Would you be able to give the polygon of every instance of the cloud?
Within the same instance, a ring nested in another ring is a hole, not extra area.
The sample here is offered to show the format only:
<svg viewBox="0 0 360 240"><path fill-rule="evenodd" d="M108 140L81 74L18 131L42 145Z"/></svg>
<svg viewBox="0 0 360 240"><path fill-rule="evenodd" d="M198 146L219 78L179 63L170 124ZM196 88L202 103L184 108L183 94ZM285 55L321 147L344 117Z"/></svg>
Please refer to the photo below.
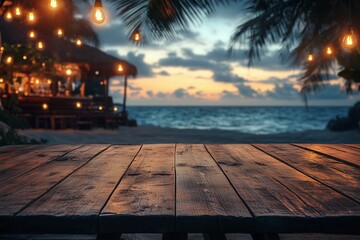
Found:
<svg viewBox="0 0 360 240"><path fill-rule="evenodd" d="M250 86L245 85L241 83L236 85L235 85L238 90L238 91L241 96L250 98L257 97L259 96L258 92L255 90Z"/></svg>
<svg viewBox="0 0 360 240"><path fill-rule="evenodd" d="M131 45L130 41L125 34L124 27L120 21L115 21L110 24L106 26L106 25L100 28L95 28L96 33L97 32L102 46L124 46Z"/></svg>
<svg viewBox="0 0 360 240"><path fill-rule="evenodd" d="M182 88L180 88L176 90L172 93L172 97L173 95L174 97L179 99L187 97L188 97L191 95L187 92L188 91Z"/></svg>
<svg viewBox="0 0 360 240"><path fill-rule="evenodd" d="M274 99L295 99L300 97L298 90L296 89L292 83L283 83L281 84L275 84L275 86L274 90L265 92L265 97L271 98Z"/></svg>
<svg viewBox="0 0 360 240"><path fill-rule="evenodd" d="M165 71L161 71L157 73L158 75L165 76L170 76L169 72Z"/></svg>
<svg viewBox="0 0 360 240"><path fill-rule="evenodd" d="M337 100L345 99L349 99L349 95L347 95L343 90L342 92L342 88L340 84L325 84L322 89L316 92L309 94L308 95L309 99L312 100L330 100L339 99Z"/></svg>
<svg viewBox="0 0 360 240"><path fill-rule="evenodd" d="M146 91L147 96L150 97L154 97L154 95L153 91L149 90L150 91Z"/></svg>

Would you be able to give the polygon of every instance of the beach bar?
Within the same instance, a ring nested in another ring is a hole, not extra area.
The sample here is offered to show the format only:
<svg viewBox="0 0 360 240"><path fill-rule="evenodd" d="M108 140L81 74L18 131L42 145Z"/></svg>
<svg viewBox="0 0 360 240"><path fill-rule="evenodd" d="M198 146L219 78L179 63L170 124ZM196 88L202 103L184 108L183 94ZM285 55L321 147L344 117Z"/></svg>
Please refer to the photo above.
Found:
<svg viewBox="0 0 360 240"><path fill-rule="evenodd" d="M128 62L109 55L94 47L81 43L81 47L71 41L53 36L41 35L41 55L52 59L56 59L56 63L43 62L44 70L47 64L53 64L52 72L32 69L33 62L29 62L26 53L31 51L28 38L29 31L28 27L14 22L8 23L1 19L2 38L4 45L13 46L24 51L24 55L17 72L1 72L6 75L12 74L7 82L4 77L0 77L1 99L6 101L15 95L18 99L21 117L26 120L29 127L39 128L63 129L68 128L87 129L97 127L115 128L121 124L126 124L127 116L125 107L126 101L125 96L123 105L114 105L113 99L109 94L109 88L110 78L116 76L122 76L126 83L129 76L135 77L137 73L136 67Z"/></svg>

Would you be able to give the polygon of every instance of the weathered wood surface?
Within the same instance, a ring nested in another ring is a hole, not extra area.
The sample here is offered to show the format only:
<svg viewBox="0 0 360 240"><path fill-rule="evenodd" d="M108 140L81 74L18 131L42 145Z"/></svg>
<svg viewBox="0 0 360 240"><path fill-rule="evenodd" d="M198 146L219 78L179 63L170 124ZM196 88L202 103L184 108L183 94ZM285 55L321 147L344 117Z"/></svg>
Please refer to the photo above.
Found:
<svg viewBox="0 0 360 240"><path fill-rule="evenodd" d="M18 213L38 200L50 190L54 186L58 184L75 171L102 151L109 147L105 145L92 145L82 147L68 153L58 158L54 161L49 162L25 174L13 179L0 187L0 231L4 228L11 231L8 226L10 225L14 226L14 216Z"/></svg>
<svg viewBox="0 0 360 240"><path fill-rule="evenodd" d="M255 216L256 220L256 230L262 232L278 232L286 226L288 231L293 232L305 230L314 231L321 229L331 232L333 229L331 225L337 226L342 223L342 229L354 227L352 224L352 216L360 216L360 205L346 197L336 192L279 161L255 148L249 145L207 145L208 150L219 164L239 194ZM327 217L331 218L331 222L327 220Z"/></svg>
<svg viewBox="0 0 360 240"><path fill-rule="evenodd" d="M360 159L359 150L351 147L342 146L333 144L329 145L319 144L295 144L295 146L299 146L303 148L308 149L313 151L327 156L331 158L335 158L339 160L352 165L360 168Z"/></svg>
<svg viewBox="0 0 360 240"><path fill-rule="evenodd" d="M144 145L139 153L133 162L101 213L100 218L100 224L99 228L100 232L138 232L138 229L142 229L142 232L175 232L175 179L174 166L175 144L169 144L167 145Z"/></svg>
<svg viewBox="0 0 360 240"><path fill-rule="evenodd" d="M280 144L264 145L266 144L256 144L255 146L272 156L310 177L316 180L338 192L350 198L359 203L360 203L360 179L359 168L355 167L317 153L295 146Z"/></svg>
<svg viewBox="0 0 360 240"><path fill-rule="evenodd" d="M54 160L75 149L81 146L71 145L64 145L60 146L56 146L44 147L40 146L28 147L24 147L19 151L23 154L13 157L7 158L1 161L0 170L0 186L13 179L20 175L30 171L38 167L47 162Z"/></svg>
<svg viewBox="0 0 360 240"><path fill-rule="evenodd" d="M236 225L238 230L245 229L250 229L253 227L251 214L217 165L207 151L203 145L185 145L179 144L176 150L176 201L176 230L180 232L229 232L227 228ZM228 222L229 218L232 221Z"/></svg>
<svg viewBox="0 0 360 240"><path fill-rule="evenodd" d="M180 238L186 239L186 232L203 233L209 240L230 232L249 233L260 239L279 233L310 232L360 234L360 172L357 161L360 154L360 145L278 144L246 144L224 145L180 144L161 144L159 145L97 145L71 146L67 145L51 146L14 146L0 147L0 233L20 233L89 234L100 233L99 237L114 236L129 232L166 233L163 239Z"/></svg>
<svg viewBox="0 0 360 240"><path fill-rule="evenodd" d="M40 229L44 229L44 222L48 223L50 233L51 232L73 233L80 232L97 233L97 217L103 207L122 176L139 150L141 146L112 146L99 154L84 166L53 188L43 197L16 216L16 219L19 226L17 231L24 232L36 232ZM103 148L98 149L94 146L91 155L103 150Z"/></svg>

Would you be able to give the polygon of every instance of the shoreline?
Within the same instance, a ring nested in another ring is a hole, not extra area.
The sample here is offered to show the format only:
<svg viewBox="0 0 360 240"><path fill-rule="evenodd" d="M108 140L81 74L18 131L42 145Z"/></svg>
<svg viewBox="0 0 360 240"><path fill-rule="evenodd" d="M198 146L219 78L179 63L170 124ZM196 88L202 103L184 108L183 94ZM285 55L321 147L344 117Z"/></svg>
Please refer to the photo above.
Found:
<svg viewBox="0 0 360 240"><path fill-rule="evenodd" d="M137 127L121 127L115 130L100 129L88 130L53 130L35 129L19 130L19 134L31 138L38 140L42 138L48 140L48 144L132 144L171 143L263 143L360 143L360 131L356 130L343 132L332 132L328 130L310 130L299 132L271 134L253 134L227 130L216 130L182 129L168 128L146 125L142 125Z"/></svg>

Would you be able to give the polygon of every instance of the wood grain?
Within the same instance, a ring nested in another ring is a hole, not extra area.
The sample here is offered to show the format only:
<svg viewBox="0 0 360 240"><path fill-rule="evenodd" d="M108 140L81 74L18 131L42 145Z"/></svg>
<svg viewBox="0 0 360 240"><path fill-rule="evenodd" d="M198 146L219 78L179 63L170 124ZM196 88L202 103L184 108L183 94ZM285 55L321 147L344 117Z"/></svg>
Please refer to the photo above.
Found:
<svg viewBox="0 0 360 240"><path fill-rule="evenodd" d="M360 214L360 205L344 196L336 192L279 161L249 145L242 144L238 145L206 145L209 151L219 165L224 171L239 194L256 217L256 232L260 233L290 231L332 231L331 226L340 226L337 224L343 224L346 229L352 230L353 222ZM354 222L359 223L359 218ZM327 221L327 217L332 220Z"/></svg>
<svg viewBox="0 0 360 240"><path fill-rule="evenodd" d="M15 230L10 228L13 226L14 215L16 214L41 197L55 185L63 180L76 170L92 159L95 156L108 147L108 145L89 145L77 149L64 155L33 170L8 182L7 184L0 187L0 232L4 231Z"/></svg>
<svg viewBox="0 0 360 240"><path fill-rule="evenodd" d="M84 166L48 192L47 194L17 215L18 229L23 232L34 231L46 231L52 233L67 233L66 231L73 233L97 233L98 215L121 178L132 161L138 152L141 146L134 146L112 146L101 153L94 158Z"/></svg>
<svg viewBox="0 0 360 240"><path fill-rule="evenodd" d="M188 145L178 144L176 152L176 229L179 232L201 232L199 233L227 232L234 227L240 232L246 229L248 232L253 226L253 219L250 213L229 182L219 167L209 154L203 145Z"/></svg>
<svg viewBox="0 0 360 240"><path fill-rule="evenodd" d="M0 161L1 165L3 163L2 161L6 159L13 158L17 156L22 155L37 149L44 148L47 146L45 145L9 145L7 146L1 146L0 149Z"/></svg>
<svg viewBox="0 0 360 240"><path fill-rule="evenodd" d="M281 161L303 173L341 193L359 203L360 201L360 172L358 168L346 164L308 150L286 144L273 144L269 145L259 144L254 145Z"/></svg>
<svg viewBox="0 0 360 240"><path fill-rule="evenodd" d="M49 146L44 148L40 146L28 149L32 151L26 152L27 147L23 153L23 148L20 150L21 154L13 157L2 160L0 166L0 186L5 184L11 180L29 171L46 163L62 156L68 152L80 147L79 145L60 145L56 146Z"/></svg>
<svg viewBox="0 0 360 240"><path fill-rule="evenodd" d="M293 145L297 146L314 151L321 154L325 155L331 158L336 158L340 160L345 163L348 163L359 168L360 168L360 149L356 150L349 147L342 146L333 144L323 145L325 144L295 144Z"/></svg>
<svg viewBox="0 0 360 240"><path fill-rule="evenodd" d="M139 232L140 228L142 233L151 232L165 233L175 231L175 177L174 168L175 144L160 145L144 145L111 197L100 215L100 232Z"/></svg>

